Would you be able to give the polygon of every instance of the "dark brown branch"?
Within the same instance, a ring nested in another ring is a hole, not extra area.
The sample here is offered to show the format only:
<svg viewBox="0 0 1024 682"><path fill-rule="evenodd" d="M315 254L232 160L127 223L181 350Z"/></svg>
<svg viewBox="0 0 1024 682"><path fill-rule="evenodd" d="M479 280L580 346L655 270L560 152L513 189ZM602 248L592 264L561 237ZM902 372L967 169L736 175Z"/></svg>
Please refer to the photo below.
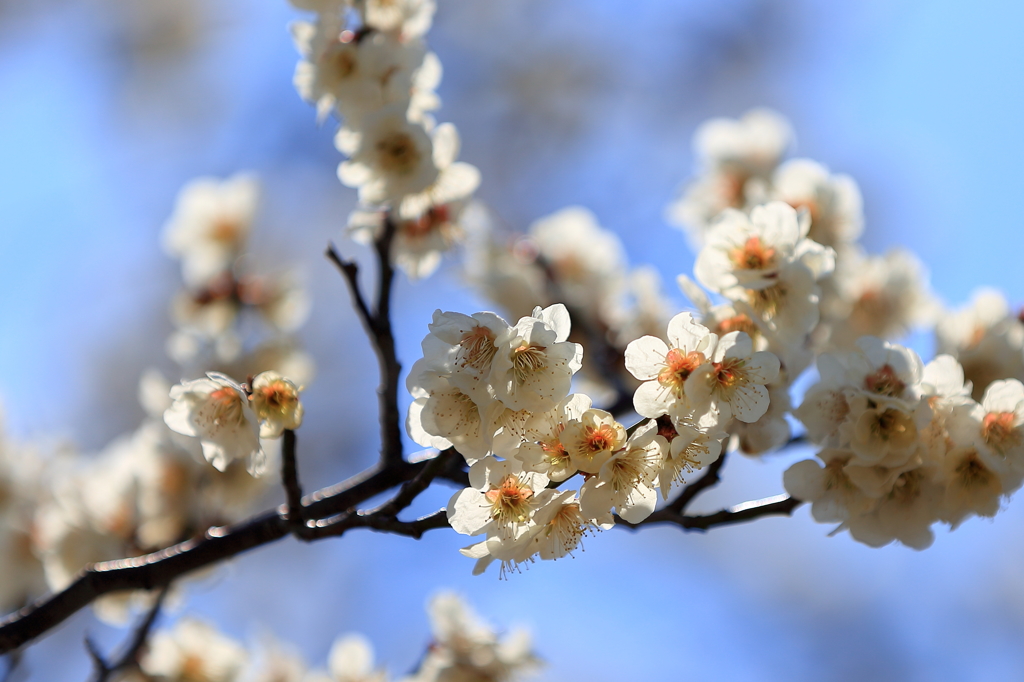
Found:
<svg viewBox="0 0 1024 682"><path fill-rule="evenodd" d="M85 567L75 581L60 592L40 599L0 621L0 654L9 652L48 631L99 597L109 593L124 590L150 590L162 588L189 572L215 564L257 547L273 542L289 534L294 529L287 517L287 507L283 506L231 526L210 528L204 535L153 553L132 558L98 563ZM415 477L431 460L414 463L400 462L397 466L379 468L344 483L310 495L306 504L307 518L319 518L349 510L371 498Z"/></svg>
<svg viewBox="0 0 1024 682"><path fill-rule="evenodd" d="M349 261L342 258L335 249L333 245L329 245L327 250L326 255L338 268L345 278L348 286L354 307L368 334L373 334L373 317L362 294L358 279L358 265L353 261Z"/></svg>
<svg viewBox="0 0 1024 682"><path fill-rule="evenodd" d="M282 453L282 483L285 489L287 506L286 517L289 522L296 526L303 525L305 516L302 504L302 490L298 478L296 455L296 433L292 430L288 429L283 432Z"/></svg>
<svg viewBox="0 0 1024 682"><path fill-rule="evenodd" d="M108 682L112 675L138 666L140 656L159 614L167 592L169 588L164 588L157 596L152 606L134 630L131 639L127 642L123 652L114 663L108 663L91 640L86 639L86 647L94 663L95 672L91 682Z"/></svg>
<svg viewBox="0 0 1024 682"><path fill-rule="evenodd" d="M412 503L419 494L426 490L433 481L448 465L451 459L455 458L462 459L461 455L452 448L449 448L427 462L427 463L417 475L402 485L397 495L375 511L380 515L394 517Z"/></svg>
<svg viewBox="0 0 1024 682"><path fill-rule="evenodd" d="M402 421L398 405L398 396L401 368L397 358L390 314L391 294L395 274L391 261L391 249L397 226L389 213L385 218L384 228L375 243L378 265L378 285L375 315L375 341L380 367L381 385L378 391L379 399L382 448L382 461L386 464L401 461L403 456L401 439Z"/></svg>
<svg viewBox="0 0 1024 682"><path fill-rule="evenodd" d="M401 367L396 354L394 337L390 317L391 292L395 274L390 257L391 246L395 234L396 226L393 220L387 215L381 233L373 243L378 265L378 283L375 310L370 310L362 293L358 281L358 265L353 261L346 260L339 255L332 245L328 247L327 256L339 269L345 278L356 310L371 341L378 360L381 382L378 393L381 445L381 461L386 465L402 461L401 418L398 406L398 395Z"/></svg>
<svg viewBox="0 0 1024 682"><path fill-rule="evenodd" d="M648 525L671 523L679 526L685 530L694 530L702 532L714 527L741 523L765 516L776 515L788 515L803 502L783 494L745 503L707 515L688 516L668 507L655 512L645 520L635 524L616 518L617 523L632 529Z"/></svg>
<svg viewBox="0 0 1024 682"><path fill-rule="evenodd" d="M432 481L443 473L453 459L462 459L461 455L453 448L449 448L428 462L417 475L404 484L393 498L374 509L364 512L348 510L331 518L325 519L306 525L301 534L304 539L310 540L338 536L353 528L365 527L419 538L425 530L448 526L446 509L429 516L412 522L398 521L397 514L408 507L420 493L427 489Z"/></svg>
<svg viewBox="0 0 1024 682"><path fill-rule="evenodd" d="M428 530L448 527L447 511L442 509L427 516L411 521L402 521L392 516L383 515L376 511L361 513L353 511L342 514L332 519L316 522L307 529L307 539L313 540L341 536L350 529L365 528L419 539Z"/></svg>

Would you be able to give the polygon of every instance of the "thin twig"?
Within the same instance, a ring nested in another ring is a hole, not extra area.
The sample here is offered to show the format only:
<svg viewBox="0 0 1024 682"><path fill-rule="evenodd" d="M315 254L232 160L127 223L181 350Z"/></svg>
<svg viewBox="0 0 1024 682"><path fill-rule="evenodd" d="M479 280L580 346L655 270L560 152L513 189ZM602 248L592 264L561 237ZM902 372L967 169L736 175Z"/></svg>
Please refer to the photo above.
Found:
<svg viewBox="0 0 1024 682"><path fill-rule="evenodd" d="M107 663L91 640L86 639L86 646L94 662L95 672L91 682L108 682L112 675L138 666L140 655L148 640L150 634L159 614L168 590L165 586L157 595L153 604L147 613L134 629L131 639L126 643L123 653L112 663Z"/></svg>
<svg viewBox="0 0 1024 682"><path fill-rule="evenodd" d="M20 664L23 659L23 650L17 649L6 655L6 665L3 677L1 678L3 682L13 682L15 673Z"/></svg>
<svg viewBox="0 0 1024 682"><path fill-rule="evenodd" d="M362 294L358 279L358 264L354 261L349 261L342 258L331 243L326 251L326 255L338 268L345 278L349 289L353 304L368 334L373 334L373 317Z"/></svg>
<svg viewBox="0 0 1024 682"><path fill-rule="evenodd" d="M398 405L398 395L401 367L396 354L394 337L390 317L391 292L395 273L390 260L390 251L396 228L389 214L385 219L383 229L374 243L378 264L378 281L376 305L373 311L369 309L358 282L358 264L341 257L331 244L328 248L327 256L339 269L345 278L356 310L371 341L378 360L381 382L378 391L379 413L381 440L381 461L386 465L402 461L401 417Z"/></svg>
<svg viewBox="0 0 1024 682"><path fill-rule="evenodd" d="M400 512L408 507L432 482L448 465L452 458L462 458L453 448L449 448L427 462L426 466L413 478L402 485L395 497L377 509L376 513L382 516L395 517Z"/></svg>
<svg viewBox="0 0 1024 682"><path fill-rule="evenodd" d="M282 453L282 482L285 489L287 506L286 519L294 525L301 527L304 523L304 512L302 504L302 490L298 477L296 457L296 433L292 430L288 429L283 432Z"/></svg>
<svg viewBox="0 0 1024 682"><path fill-rule="evenodd" d="M646 519L638 523L631 523L617 517L615 523L634 529L642 526L668 523L680 526L683 530L705 531L713 527L736 524L771 515L788 515L803 502L786 495L780 495L744 503L707 515L688 516L668 507L655 512Z"/></svg>

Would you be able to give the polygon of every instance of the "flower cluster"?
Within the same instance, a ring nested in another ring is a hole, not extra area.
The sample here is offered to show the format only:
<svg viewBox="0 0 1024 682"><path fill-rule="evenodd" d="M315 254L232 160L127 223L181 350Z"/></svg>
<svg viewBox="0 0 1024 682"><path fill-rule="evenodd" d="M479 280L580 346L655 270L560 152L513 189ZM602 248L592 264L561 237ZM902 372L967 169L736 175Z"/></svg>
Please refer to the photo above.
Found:
<svg viewBox="0 0 1024 682"><path fill-rule="evenodd" d="M947 311L940 319L936 327L936 352L953 356L962 366L966 380L973 385L972 397L976 400L981 400L986 389L996 380L1013 378L1024 381L1024 323L1021 316L1012 312L1005 298L1000 292L990 289L980 289L975 294L969 305L958 311Z"/></svg>
<svg viewBox="0 0 1024 682"><path fill-rule="evenodd" d="M140 662L140 671L146 679L161 682L369 682L387 682L392 678L385 669L375 665L372 644L358 633L338 636L329 652L326 669L310 669L302 657L283 644L269 637L249 647L224 635L207 623L184 617L173 628L156 632ZM433 598L428 606L433 632L433 640L414 673L397 679L401 682L472 682L478 680L506 682L522 679L539 668L539 661L532 652L529 633L517 630L501 640L456 594L444 593Z"/></svg>
<svg viewBox="0 0 1024 682"><path fill-rule="evenodd" d="M415 400L409 411L408 431L417 443L438 448L456 447L470 465L470 486L453 496L448 506L449 522L456 531L468 535L486 535L484 540L462 551L476 560L480 572L495 558L510 568L538 554L544 559L555 559L572 552L589 529L609 526L612 505L628 516L634 507L644 506L653 476L635 480L631 473L643 468L647 459L660 460L665 440L649 427L628 438L625 429L609 413L592 408L586 395L569 395L572 377L581 367L582 346L567 341L571 321L564 305L558 304L521 318L514 327L493 313L462 314L436 312L423 346L424 356L410 372L409 387ZM582 470L590 479L578 498L577 491L546 488L550 480L563 481Z"/></svg>
<svg viewBox="0 0 1024 682"><path fill-rule="evenodd" d="M809 389L795 415L806 425L809 438L824 449L818 454L821 464L810 459L793 465L784 476L786 488L794 496L812 503L812 514L818 522L838 523L859 541L877 547L896 540L919 549L929 546L934 538L930 526L940 520L955 528L972 515L991 517L999 510L1001 499L1019 488L1024 477L1024 385L1015 379L997 380L986 388L980 403L973 400L961 366L950 355L940 355L925 366L914 351L870 337L863 337L854 351L821 354L818 359L820 381Z"/></svg>
<svg viewBox="0 0 1024 682"><path fill-rule="evenodd" d="M201 178L192 181L180 190L173 213L164 228L164 246L170 256L180 259L185 288L172 301L171 313L176 329L167 342L168 352L189 375L215 368L240 377L272 367L302 383L308 382L312 374L312 360L300 350L291 334L303 324L309 312L309 300L295 273L287 271L274 275L256 274L248 264L252 257L245 257L253 224L258 212L259 186L253 175L241 174L227 179ZM256 316L267 330L261 336L243 335L242 330L253 327L242 318L250 315Z"/></svg>
<svg viewBox="0 0 1024 682"><path fill-rule="evenodd" d="M353 237L366 243L381 237L387 227L392 227L391 260L413 278L426 277L439 266L441 255L462 239L460 215L479 184L479 173L472 165L458 162L459 136L452 123L437 124L430 113L441 104L434 90L441 80L441 63L423 42L435 9L433 0L404 0L397 2L330 0L320 2L292 1L299 8L317 12L314 22L296 22L291 29L302 59L296 69L294 83L301 97L315 105L321 121L332 112L343 122L335 138L336 148L348 157L337 169L341 183L357 189L362 207L351 215L348 228Z"/></svg>
<svg viewBox="0 0 1024 682"><path fill-rule="evenodd" d="M693 367L702 379L692 381L693 409L682 408L682 386L676 375L665 379L668 392L638 390L638 411L655 418L673 412L680 430L654 419L638 424L631 434L611 413L593 407L590 397L570 393L572 375L581 367L582 347L566 341L571 323L564 305L539 309L512 326L493 313L462 314L436 312L423 346L424 356L410 372L409 387L415 400L409 411L408 429L415 442L440 449L455 447L468 462L470 486L454 495L446 508L450 525L460 534L485 537L462 552L477 561L477 574L498 559L503 571L535 559L558 559L571 553L588 533L613 526L613 509L628 522L641 522L655 510L658 486L667 495L672 482L718 457L723 436L713 429L736 414L756 420L768 405L764 385L779 369L771 353L752 353L748 336L737 333L721 341L707 332L693 344L687 338L676 343L706 352L707 361ZM666 353L672 363L679 350L645 350L645 344L659 339L647 336L627 353L627 365L645 378L668 377ZM553 487L579 474L584 481L578 490ZM673 320L670 337L690 321L685 314ZM651 396L642 409L642 394Z"/></svg>
<svg viewBox="0 0 1024 682"><path fill-rule="evenodd" d="M182 191L164 233L166 248L181 261L185 291L177 295L171 313L177 327L167 345L182 374L211 372L204 378L172 386L156 368L145 371L139 383L138 397L146 416L140 425L91 456L65 451L46 457L29 448L3 442L0 451L0 551L1 605L11 608L49 588L56 591L68 586L86 564L140 555L187 539L211 526L239 521L253 512L275 480L271 477L255 478L251 474L279 456L272 439L301 424L302 410L297 385L284 376L307 382L311 377L311 363L292 337L282 334L305 317L305 294L272 278L241 274L247 240L256 212L256 183L245 175L222 181L205 178L191 182ZM146 593L117 593L94 602L97 613L106 620L120 622L153 599ZM270 337L249 338L254 325L244 318L251 309L269 324ZM254 377L243 387L215 370Z"/></svg>
<svg viewBox="0 0 1024 682"><path fill-rule="evenodd" d="M684 229L696 249L706 248L711 242L720 243L721 223L737 222L739 212L750 214L752 221L757 207L777 201L800 211L803 237L834 250L834 268L816 273L821 289L812 338L815 350L833 347L849 349L860 336L869 335L895 340L912 328L928 325L935 317L935 307L927 288L925 270L909 252L896 249L883 256L868 256L857 243L864 225L861 195L855 182L846 175L831 173L825 166L808 159L782 160L794 141L790 126L778 113L758 108L737 119L714 119L703 124L695 134L694 145L698 162L698 177L685 185L679 199L666 210L668 221ZM804 322L810 320L811 310L806 306Z"/></svg>
<svg viewBox="0 0 1024 682"><path fill-rule="evenodd" d="M234 460L246 460L249 472L258 477L264 473L265 461L260 438L279 438L286 429L296 429L301 423L304 409L298 397L299 387L276 372L268 371L257 375L250 386L241 385L225 375L210 371L205 378L182 382L170 389L171 404L164 412L164 422L176 433L199 438L204 457L220 471L225 471Z"/></svg>

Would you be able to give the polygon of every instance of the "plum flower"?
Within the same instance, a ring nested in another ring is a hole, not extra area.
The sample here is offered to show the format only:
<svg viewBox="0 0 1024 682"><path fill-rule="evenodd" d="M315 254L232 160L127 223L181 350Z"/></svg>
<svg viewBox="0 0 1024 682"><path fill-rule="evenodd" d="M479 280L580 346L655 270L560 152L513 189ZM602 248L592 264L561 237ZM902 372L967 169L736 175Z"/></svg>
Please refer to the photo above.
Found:
<svg viewBox="0 0 1024 682"><path fill-rule="evenodd" d="M625 365L632 375L643 382L634 395L634 407L641 416L653 418L666 414L676 415L689 412L690 405L685 392L686 382L695 371L706 364L718 341L718 337L706 328L696 323L690 313L682 313L672 318L668 326L668 344L655 336L645 336L630 343L625 350Z"/></svg>
<svg viewBox="0 0 1024 682"><path fill-rule="evenodd" d="M258 418L249 403L249 399L242 387L226 375L209 371L207 378L185 381L172 387L170 393L172 404L164 413L164 421L173 431L200 439L204 457L220 471L225 471L233 460L247 458L248 470L255 476L261 475L264 464L264 456L259 440L260 427Z"/></svg>
<svg viewBox="0 0 1024 682"><path fill-rule="evenodd" d="M279 438L285 429L293 430L301 426L304 410L298 395L300 389L292 382L273 370L259 373L252 381L252 405L260 422L260 436L264 438Z"/></svg>
<svg viewBox="0 0 1024 682"><path fill-rule="evenodd" d="M572 375L582 367L582 345L566 341L570 328L570 317L564 305L556 304L542 310L538 306L531 316L523 318L494 342L498 349L493 360L489 379L495 395L507 407L514 410L546 411L552 408L569 393Z"/></svg>
<svg viewBox="0 0 1024 682"><path fill-rule="evenodd" d="M709 362L696 369L686 381L685 390L697 412L708 410L718 414L720 424L727 423L734 415L739 421L750 423L757 421L769 408L769 396L765 384L771 383L778 376L780 365L778 358L769 351L753 352L751 338L744 332L731 332L720 339Z"/></svg>

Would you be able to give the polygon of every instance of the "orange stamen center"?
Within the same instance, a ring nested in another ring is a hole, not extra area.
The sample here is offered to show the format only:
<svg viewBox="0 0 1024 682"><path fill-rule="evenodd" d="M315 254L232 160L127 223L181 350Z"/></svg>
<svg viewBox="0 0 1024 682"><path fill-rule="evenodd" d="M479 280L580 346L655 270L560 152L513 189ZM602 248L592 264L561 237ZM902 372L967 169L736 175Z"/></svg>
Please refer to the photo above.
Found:
<svg viewBox="0 0 1024 682"><path fill-rule="evenodd" d="M730 251L730 258L739 269L759 270L772 267L775 262L775 249L764 245L758 236L752 236L741 246Z"/></svg>

